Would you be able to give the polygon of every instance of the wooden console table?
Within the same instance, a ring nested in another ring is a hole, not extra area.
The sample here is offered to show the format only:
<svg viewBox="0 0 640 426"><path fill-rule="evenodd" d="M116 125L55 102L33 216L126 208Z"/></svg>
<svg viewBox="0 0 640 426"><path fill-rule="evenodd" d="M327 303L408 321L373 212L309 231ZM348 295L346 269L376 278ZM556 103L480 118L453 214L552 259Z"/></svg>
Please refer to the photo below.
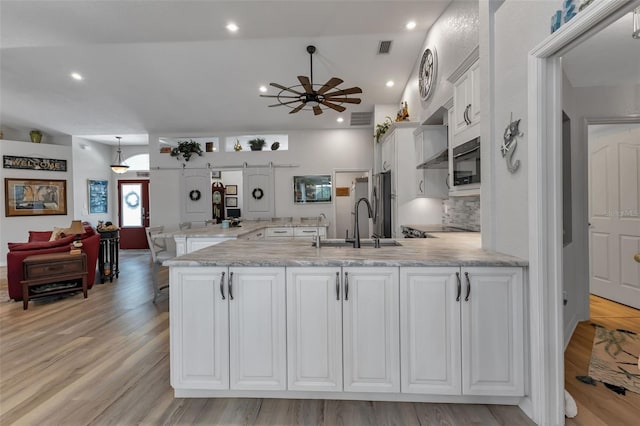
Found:
<svg viewBox="0 0 640 426"><path fill-rule="evenodd" d="M28 309L28 303L30 298L76 291L81 290L78 285L70 286L61 288L59 287L37 293L30 294L30 288L46 284L60 283L65 281L82 280L82 290L85 298L87 298L87 262L85 253L75 254L70 254L67 252L27 256L23 262L23 272L24 280L20 282L22 283L23 309Z"/></svg>

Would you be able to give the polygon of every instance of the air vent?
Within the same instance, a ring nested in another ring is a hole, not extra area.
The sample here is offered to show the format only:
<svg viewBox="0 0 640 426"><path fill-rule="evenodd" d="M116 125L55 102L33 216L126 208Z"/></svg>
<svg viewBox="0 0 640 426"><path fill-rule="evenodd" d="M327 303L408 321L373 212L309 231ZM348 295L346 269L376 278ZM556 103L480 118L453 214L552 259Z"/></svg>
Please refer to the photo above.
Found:
<svg viewBox="0 0 640 426"><path fill-rule="evenodd" d="M380 41L378 50L378 54L389 54L391 48L392 42L391 40L386 40L388 41Z"/></svg>
<svg viewBox="0 0 640 426"><path fill-rule="evenodd" d="M358 126L371 125L372 115L374 115L370 112L352 112L351 114L350 125L353 126Z"/></svg>
<svg viewBox="0 0 640 426"><path fill-rule="evenodd" d="M137 173L136 171L136 176L139 177L150 177L150 172L144 171L138 171Z"/></svg>

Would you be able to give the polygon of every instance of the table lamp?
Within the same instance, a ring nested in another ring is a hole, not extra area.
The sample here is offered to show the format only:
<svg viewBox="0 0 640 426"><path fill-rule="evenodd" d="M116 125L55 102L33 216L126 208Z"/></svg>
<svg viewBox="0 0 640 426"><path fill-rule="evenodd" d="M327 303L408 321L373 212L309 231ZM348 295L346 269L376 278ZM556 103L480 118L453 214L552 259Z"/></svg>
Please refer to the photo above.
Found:
<svg viewBox="0 0 640 426"><path fill-rule="evenodd" d="M84 232L84 228L81 221L79 220L72 220L71 224L68 230L69 234L75 234L75 239L73 243L74 247L78 248L83 246L81 245L83 245L80 239L80 235Z"/></svg>

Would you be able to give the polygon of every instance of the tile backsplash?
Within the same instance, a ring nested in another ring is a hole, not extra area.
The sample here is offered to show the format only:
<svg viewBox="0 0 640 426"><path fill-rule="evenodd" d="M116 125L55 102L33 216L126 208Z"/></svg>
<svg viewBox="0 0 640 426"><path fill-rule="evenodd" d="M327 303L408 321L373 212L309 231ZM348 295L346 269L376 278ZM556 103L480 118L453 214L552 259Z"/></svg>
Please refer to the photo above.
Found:
<svg viewBox="0 0 640 426"><path fill-rule="evenodd" d="M481 224L480 219L480 196L469 196L467 197L453 197L443 200L443 214L442 221L443 225L457 226L476 231L480 231Z"/></svg>

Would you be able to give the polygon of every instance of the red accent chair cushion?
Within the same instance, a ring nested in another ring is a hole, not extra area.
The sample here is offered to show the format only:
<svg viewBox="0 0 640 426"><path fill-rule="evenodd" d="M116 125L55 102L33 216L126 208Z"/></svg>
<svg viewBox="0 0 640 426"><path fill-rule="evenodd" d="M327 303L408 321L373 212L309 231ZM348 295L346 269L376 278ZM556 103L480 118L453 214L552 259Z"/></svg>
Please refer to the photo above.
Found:
<svg viewBox="0 0 640 426"><path fill-rule="evenodd" d="M47 241L52 231L30 231L30 242L33 237L33 242L19 243L8 243L9 252L7 254L7 276L9 297L15 300L22 300L22 288L20 283L23 279L23 260L30 255L54 253L69 251L71 242L76 238L73 235L53 241ZM87 278L88 288L92 288L95 281L97 260L98 256L100 240L100 235L93 228L85 226L85 233L80 235L83 243L83 250L87 257ZM45 234L48 234L46 241L43 241Z"/></svg>

